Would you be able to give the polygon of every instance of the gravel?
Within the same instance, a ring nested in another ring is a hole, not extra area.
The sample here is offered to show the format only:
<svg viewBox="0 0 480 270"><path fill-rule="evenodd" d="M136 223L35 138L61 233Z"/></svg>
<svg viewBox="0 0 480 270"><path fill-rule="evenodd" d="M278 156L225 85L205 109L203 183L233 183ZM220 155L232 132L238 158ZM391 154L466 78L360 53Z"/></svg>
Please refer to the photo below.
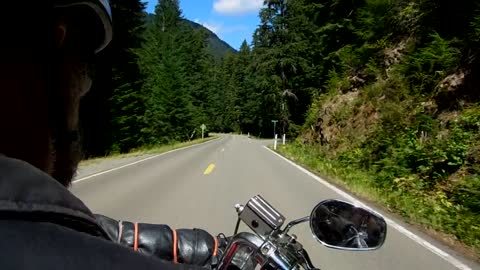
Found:
<svg viewBox="0 0 480 270"><path fill-rule="evenodd" d="M153 156L158 154L147 154L133 157L115 158L110 158L86 165L82 165L78 168L76 177L75 178L76 180L94 174L109 170L118 167L140 160Z"/></svg>

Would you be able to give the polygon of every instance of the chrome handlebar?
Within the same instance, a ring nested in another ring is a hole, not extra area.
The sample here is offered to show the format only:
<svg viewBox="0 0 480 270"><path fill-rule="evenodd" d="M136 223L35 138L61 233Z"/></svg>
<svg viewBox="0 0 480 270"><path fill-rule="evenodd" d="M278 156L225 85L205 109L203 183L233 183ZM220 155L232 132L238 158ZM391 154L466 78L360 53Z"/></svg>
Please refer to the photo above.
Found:
<svg viewBox="0 0 480 270"><path fill-rule="evenodd" d="M295 235L288 235L289 230L294 226L308 221L313 235L323 246L337 249L366 251L380 248L385 241L387 224L383 218L376 213L349 203L337 200L324 200L315 207L309 216L292 221L282 228L286 218L260 196L258 195L249 200L246 205L235 205L238 215L234 234L220 260L216 270L298 270L302 268L306 270L318 270L312 263L308 254L297 240ZM242 232L237 234L241 221L255 233ZM346 229L350 230L354 234L347 234Z"/></svg>
<svg viewBox="0 0 480 270"><path fill-rule="evenodd" d="M245 206L239 204L235 205L238 217L233 236L224 253L221 259L217 270L233 270L228 267L233 266L241 270L252 270L256 269L277 270L284 270L299 269L300 264L305 269L309 270L314 268L307 254L303 249L302 245L296 241L296 235L289 236L288 232L292 226L308 221L309 217L304 218L292 221L282 231L281 227L285 221L285 217L259 195L257 195L249 200ZM240 221L243 221L255 234L246 232L238 233Z"/></svg>
<svg viewBox="0 0 480 270"><path fill-rule="evenodd" d="M299 265L307 265L298 252L294 252L292 247L288 245L282 247L270 240L262 238L252 233L243 232L234 236L227 247L217 269L220 270L230 270L234 269L247 270L257 269L274 270L293 270L300 269ZM309 266L305 269L311 269Z"/></svg>

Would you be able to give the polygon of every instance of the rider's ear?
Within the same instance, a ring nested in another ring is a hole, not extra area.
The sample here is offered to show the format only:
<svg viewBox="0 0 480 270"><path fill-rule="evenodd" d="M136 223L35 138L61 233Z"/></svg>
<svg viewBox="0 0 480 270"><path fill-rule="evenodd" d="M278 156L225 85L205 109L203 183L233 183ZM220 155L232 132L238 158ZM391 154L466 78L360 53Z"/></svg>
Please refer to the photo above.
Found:
<svg viewBox="0 0 480 270"><path fill-rule="evenodd" d="M64 20L58 20L55 24L55 31L54 36L55 40L54 40L56 47L57 48L61 48L64 46L67 34L67 25Z"/></svg>

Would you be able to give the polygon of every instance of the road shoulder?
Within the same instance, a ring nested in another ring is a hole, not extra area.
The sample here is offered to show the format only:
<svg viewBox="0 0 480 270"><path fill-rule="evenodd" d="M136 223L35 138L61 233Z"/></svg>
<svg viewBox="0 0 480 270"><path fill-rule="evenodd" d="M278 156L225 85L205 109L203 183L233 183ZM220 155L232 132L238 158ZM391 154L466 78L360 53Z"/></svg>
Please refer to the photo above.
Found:
<svg viewBox="0 0 480 270"><path fill-rule="evenodd" d="M158 147L147 150L138 151L123 155L115 155L107 157L84 161L80 163L74 182L74 183L88 177L120 168L134 164L162 155L175 151L181 150L200 145L213 141L220 138L220 136L215 136L207 138L191 141L189 142L163 146Z"/></svg>
<svg viewBox="0 0 480 270"><path fill-rule="evenodd" d="M464 252L456 246L444 241L436 235L415 225L404 222L402 218L384 207L360 196L352 196L348 190L343 186L338 186L336 181L330 181L326 178L317 174L301 164L300 165L279 153L271 149L267 146L262 146L267 150L290 164L319 182L321 184L334 191L343 197L357 204L373 209L385 216L389 225L401 233L445 260L453 265L458 269L466 270L471 269L480 269L478 262L476 257L468 253L464 254Z"/></svg>

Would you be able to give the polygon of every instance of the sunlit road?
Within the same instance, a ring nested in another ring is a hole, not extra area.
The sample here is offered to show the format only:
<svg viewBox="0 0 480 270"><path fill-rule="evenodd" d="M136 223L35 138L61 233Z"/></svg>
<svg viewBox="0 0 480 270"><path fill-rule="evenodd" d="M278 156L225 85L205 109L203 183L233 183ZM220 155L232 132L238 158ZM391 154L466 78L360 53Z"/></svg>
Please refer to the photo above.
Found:
<svg viewBox="0 0 480 270"><path fill-rule="evenodd" d="M244 136L224 136L219 139L207 143L164 155L79 182L75 183L72 188L73 193L78 196L94 211L119 219L168 224L175 228L194 227L204 228L215 234L223 231L227 235L233 232L236 219L236 213L233 207L236 203L245 203L252 195L260 194L290 220L308 215L313 207L320 201L327 198L345 199L344 197L306 173L265 148L260 141L252 140ZM389 225L386 243L380 250L371 252L350 252L327 249L315 241L310 233L308 224L302 224L291 230L309 252L316 266L322 269L368 270L379 269L399 270L412 269L480 269L479 266L458 256L454 251L446 248L402 223L392 220ZM397 226L403 226L415 234L404 231ZM242 226L243 231L248 229Z"/></svg>

